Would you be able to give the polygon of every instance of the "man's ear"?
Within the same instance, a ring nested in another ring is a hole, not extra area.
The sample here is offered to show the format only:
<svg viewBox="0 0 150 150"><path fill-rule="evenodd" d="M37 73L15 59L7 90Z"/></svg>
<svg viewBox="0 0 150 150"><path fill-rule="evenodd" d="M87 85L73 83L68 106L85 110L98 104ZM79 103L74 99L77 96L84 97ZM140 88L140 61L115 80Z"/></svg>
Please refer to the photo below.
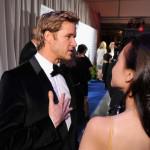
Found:
<svg viewBox="0 0 150 150"><path fill-rule="evenodd" d="M126 82L131 82L133 80L134 76L134 71L130 69L128 71L127 69L126 76Z"/></svg>
<svg viewBox="0 0 150 150"><path fill-rule="evenodd" d="M50 42L52 37L52 33L48 31L45 31L44 36L45 41L46 41Z"/></svg>

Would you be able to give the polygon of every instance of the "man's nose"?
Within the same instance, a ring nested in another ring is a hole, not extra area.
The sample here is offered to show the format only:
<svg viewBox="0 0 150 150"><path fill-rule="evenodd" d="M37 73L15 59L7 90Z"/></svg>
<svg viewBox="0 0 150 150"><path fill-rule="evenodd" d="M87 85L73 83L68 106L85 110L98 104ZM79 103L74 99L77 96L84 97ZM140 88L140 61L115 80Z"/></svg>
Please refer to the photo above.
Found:
<svg viewBox="0 0 150 150"><path fill-rule="evenodd" d="M72 38L72 42L71 40L73 46L76 47L77 46L77 42L76 42L75 38Z"/></svg>

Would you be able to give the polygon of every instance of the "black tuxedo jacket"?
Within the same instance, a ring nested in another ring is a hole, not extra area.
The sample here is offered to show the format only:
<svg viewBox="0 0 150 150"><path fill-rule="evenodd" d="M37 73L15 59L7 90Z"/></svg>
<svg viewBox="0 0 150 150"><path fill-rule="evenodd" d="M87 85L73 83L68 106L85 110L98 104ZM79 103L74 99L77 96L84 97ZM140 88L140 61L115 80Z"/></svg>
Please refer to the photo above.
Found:
<svg viewBox="0 0 150 150"><path fill-rule="evenodd" d="M76 150L76 110L75 99L73 91L73 84L69 78L65 75L66 80L68 84L72 97L71 104L74 110L71 113L71 121L72 121L69 132L67 130L65 121L60 124L59 127L55 128L48 114L48 91L51 90L54 92L54 100L57 104L58 100L50 82L38 63L34 57L29 61L23 64L12 70L8 71L4 73L0 82L0 149L5 150L5 149L9 150L37 150L35 149L42 150Z"/></svg>

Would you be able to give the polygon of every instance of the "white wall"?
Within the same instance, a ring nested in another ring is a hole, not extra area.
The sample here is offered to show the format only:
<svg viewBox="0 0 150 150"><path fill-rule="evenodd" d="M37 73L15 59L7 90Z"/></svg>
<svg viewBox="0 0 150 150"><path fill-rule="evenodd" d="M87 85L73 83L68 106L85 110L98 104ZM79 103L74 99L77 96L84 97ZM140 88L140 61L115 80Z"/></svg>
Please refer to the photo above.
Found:
<svg viewBox="0 0 150 150"><path fill-rule="evenodd" d="M97 30L88 25L85 24L81 22L80 21L77 27L77 38L76 36L77 45L81 44L85 44L86 45L88 49L86 54L89 58L93 64L94 64L96 52L97 40Z"/></svg>

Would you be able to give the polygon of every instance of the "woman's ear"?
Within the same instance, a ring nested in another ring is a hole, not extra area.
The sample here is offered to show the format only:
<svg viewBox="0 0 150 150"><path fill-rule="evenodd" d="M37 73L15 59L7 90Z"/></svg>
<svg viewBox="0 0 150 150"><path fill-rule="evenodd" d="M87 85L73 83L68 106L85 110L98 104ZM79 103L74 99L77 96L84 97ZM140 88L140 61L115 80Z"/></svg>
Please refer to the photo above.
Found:
<svg viewBox="0 0 150 150"><path fill-rule="evenodd" d="M133 80L134 76L134 71L130 69L128 69L126 73L126 82L131 82Z"/></svg>

